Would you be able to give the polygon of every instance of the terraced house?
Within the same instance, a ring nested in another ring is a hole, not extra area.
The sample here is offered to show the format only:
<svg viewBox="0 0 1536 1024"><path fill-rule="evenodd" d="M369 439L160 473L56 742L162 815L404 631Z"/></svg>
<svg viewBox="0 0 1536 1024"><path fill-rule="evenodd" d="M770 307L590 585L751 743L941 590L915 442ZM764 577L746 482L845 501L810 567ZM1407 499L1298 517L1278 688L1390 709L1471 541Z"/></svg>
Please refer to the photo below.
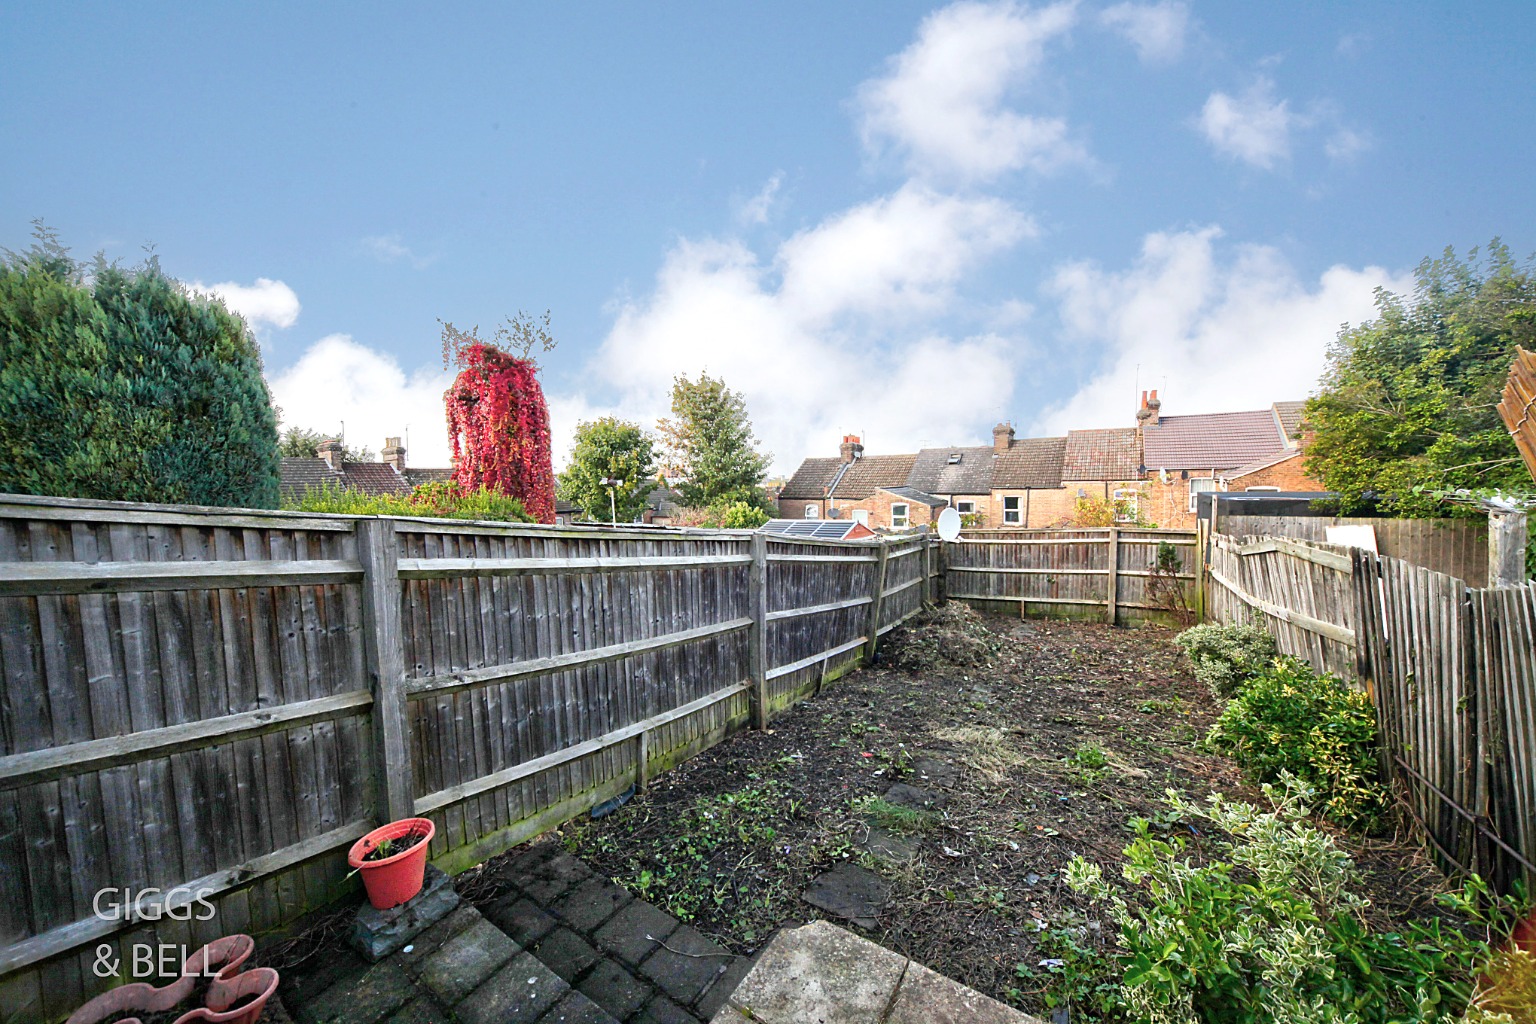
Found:
<svg viewBox="0 0 1536 1024"><path fill-rule="evenodd" d="M1064 436L1018 439L1013 426L1002 422L993 428L993 445L922 449L914 454L866 455L860 437L845 435L836 458L806 458L778 498L781 518L851 518L874 528L905 529L932 523L944 507L952 507L989 528L1036 528L1069 524L1080 498L1119 501L1127 519L1143 518L1171 528L1193 526L1199 493L1212 490L1318 491L1321 487L1304 473L1300 402L1277 402L1265 410L1163 417L1157 391L1143 392L1134 427L1072 430Z"/></svg>

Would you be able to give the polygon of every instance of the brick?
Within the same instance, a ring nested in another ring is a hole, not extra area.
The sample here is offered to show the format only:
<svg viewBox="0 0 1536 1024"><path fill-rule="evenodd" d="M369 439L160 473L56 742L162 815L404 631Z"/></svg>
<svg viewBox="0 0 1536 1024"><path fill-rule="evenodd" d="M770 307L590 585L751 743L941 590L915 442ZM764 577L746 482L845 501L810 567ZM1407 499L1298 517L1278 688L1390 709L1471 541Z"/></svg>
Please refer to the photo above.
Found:
<svg viewBox="0 0 1536 1024"><path fill-rule="evenodd" d="M570 929L562 926L555 929L533 950L535 956L551 970L568 982L574 981L598 959L598 953L587 941Z"/></svg>
<svg viewBox="0 0 1536 1024"><path fill-rule="evenodd" d="M591 877L577 885L550 908L558 916L562 918L575 930L589 934L595 931L618 910L633 899L629 893L606 878Z"/></svg>
<svg viewBox="0 0 1536 1024"><path fill-rule="evenodd" d="M657 995L644 1009L639 1015L633 1018L631 1024L699 1024L699 1018L690 1013L664 995Z"/></svg>
<svg viewBox="0 0 1536 1024"><path fill-rule="evenodd" d="M442 1007L428 996L422 995L413 1000L389 1017L383 1024L444 1024L453 1018Z"/></svg>
<svg viewBox="0 0 1536 1024"><path fill-rule="evenodd" d="M753 959L746 957L737 957L731 963L717 978L696 1002L695 1006L700 1016L707 1019L714 1015L736 989L753 965Z"/></svg>
<svg viewBox="0 0 1536 1024"><path fill-rule="evenodd" d="M579 992L570 991L540 1019L539 1024L618 1024L616 1019Z"/></svg>
<svg viewBox="0 0 1536 1024"><path fill-rule="evenodd" d="M569 986L541 964L530 954L524 952L515 957L454 1008L454 1013L463 1024L534 1024L569 991Z"/></svg>
<svg viewBox="0 0 1536 1024"><path fill-rule="evenodd" d="M332 985L316 999L294 1005L299 1020L305 1024L373 1024L399 1009L417 995L417 990L409 977L395 964L385 961L371 967L353 982L344 982Z"/></svg>
<svg viewBox="0 0 1536 1024"><path fill-rule="evenodd" d="M489 922L482 919L473 926L448 941L423 964L420 971L420 982L449 1005L455 1003L470 993L495 971L521 952L517 944Z"/></svg>
<svg viewBox="0 0 1536 1024"><path fill-rule="evenodd" d="M516 942L525 947L532 946L545 936L558 924L557 920L528 898L511 895L485 908L484 915L505 932Z"/></svg>
<svg viewBox="0 0 1536 1024"><path fill-rule="evenodd" d="M641 966L641 974L655 983L671 998L685 1005L692 1004L728 968L732 954L691 927L684 926L667 939L665 945L657 949Z"/></svg>
<svg viewBox="0 0 1536 1024"><path fill-rule="evenodd" d="M391 958L413 976L419 973L421 967L431 955L452 939L483 919L473 907L462 906L451 914L419 935L410 945L410 953L402 950Z"/></svg>
<svg viewBox="0 0 1536 1024"><path fill-rule="evenodd" d="M651 986L639 980L612 960L604 960L599 962L577 986L578 990L610 1014L621 1019L626 1019L641 1007L653 994Z"/></svg>
<svg viewBox="0 0 1536 1024"><path fill-rule="evenodd" d="M513 876L512 880L533 900L546 906L556 901L578 884L592 877L593 872L585 863L565 853L561 852L545 860L532 870L520 875Z"/></svg>
<svg viewBox="0 0 1536 1024"><path fill-rule="evenodd" d="M646 901L634 900L622 908L593 935L594 942L599 949L617 957L628 965L637 966L664 940L679 927L678 921Z"/></svg>
<svg viewBox="0 0 1536 1024"><path fill-rule="evenodd" d="M316 958L322 961L315 970L303 973L294 972L291 977L288 971L283 972L282 993L288 1003L297 1006L311 1002L334 985L354 983L369 969L369 964L359 955L349 949L334 946L324 957Z"/></svg>

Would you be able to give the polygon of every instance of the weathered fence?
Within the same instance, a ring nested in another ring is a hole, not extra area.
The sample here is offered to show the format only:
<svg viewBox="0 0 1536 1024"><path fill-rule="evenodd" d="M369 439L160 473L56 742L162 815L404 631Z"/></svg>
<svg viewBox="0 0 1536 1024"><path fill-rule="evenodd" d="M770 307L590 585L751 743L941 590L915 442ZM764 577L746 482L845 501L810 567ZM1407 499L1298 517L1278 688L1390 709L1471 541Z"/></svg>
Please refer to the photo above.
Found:
<svg viewBox="0 0 1536 1024"><path fill-rule="evenodd" d="M1216 535L1212 540L1207 607L1210 617L1223 622L1257 617L1276 637L1280 650L1359 683L1372 694L1377 711L1383 763L1444 868L1477 872L1504 889L1517 877L1536 884L1536 584L1495 588L1468 588L1462 580L1367 551L1278 538L1232 538Z"/></svg>
<svg viewBox="0 0 1536 1024"><path fill-rule="evenodd" d="M1033 616L1087 619L1125 625L1146 621L1175 624L1176 616L1147 592L1161 543L1174 546L1179 562L1177 575L1187 607L1194 611L1198 597L1198 549L1195 534L1189 531L1109 527L1067 530L999 530L966 532L959 541L944 545L947 596L986 610Z"/></svg>
<svg viewBox="0 0 1536 1024"><path fill-rule="evenodd" d="M1256 516L1228 515L1222 512L1214 533L1232 536L1263 536L1326 542L1326 529L1332 526L1369 526L1375 533L1378 553L1464 580L1470 587L1488 586L1488 525L1486 519L1393 519L1346 517Z"/></svg>
<svg viewBox="0 0 1536 1024"><path fill-rule="evenodd" d="M927 536L848 542L784 541L749 532L570 528L145 506L0 496L0 1020L51 1020L114 980L98 976L99 946L124 965L134 944L199 945L224 932L273 930L350 892L344 849L381 820L422 813L439 824L431 856L449 871L478 862L624 791L748 724L766 725L774 714L873 653L877 638L921 608L936 569ZM201 893L218 909L211 921L168 919Z"/></svg>

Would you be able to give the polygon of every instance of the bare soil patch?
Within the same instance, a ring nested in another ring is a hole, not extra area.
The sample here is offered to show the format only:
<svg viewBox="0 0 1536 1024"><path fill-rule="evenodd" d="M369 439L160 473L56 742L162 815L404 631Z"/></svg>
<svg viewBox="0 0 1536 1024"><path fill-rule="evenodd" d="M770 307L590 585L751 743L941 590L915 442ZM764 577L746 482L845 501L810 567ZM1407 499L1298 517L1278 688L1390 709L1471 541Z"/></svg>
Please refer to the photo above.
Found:
<svg viewBox="0 0 1536 1024"><path fill-rule="evenodd" d="M800 898L814 881L838 865L852 863L877 873L888 884L889 900L864 935L981 991L1041 1014L1102 980L1041 969L1040 962L1070 957L1072 945L1102 949L1109 925L1063 883L1062 872L1073 853L1097 860L1115 876L1132 816L1158 817L1169 786L1197 797L1215 791L1261 800L1229 760L1198 748L1218 710L1208 692L1193 680L1169 630L986 618L951 604L882 641L880 665L846 676L774 722L771 731L741 733L655 780L651 789L603 820L578 819L560 831L566 845L596 869L741 953L751 953L776 929L826 915ZM1369 841L1336 833L1366 871L1376 913L1387 919L1423 913L1444 882L1411 844L1382 836ZM890 790L898 782L943 798L924 807ZM1199 830L1181 822L1196 844Z"/></svg>

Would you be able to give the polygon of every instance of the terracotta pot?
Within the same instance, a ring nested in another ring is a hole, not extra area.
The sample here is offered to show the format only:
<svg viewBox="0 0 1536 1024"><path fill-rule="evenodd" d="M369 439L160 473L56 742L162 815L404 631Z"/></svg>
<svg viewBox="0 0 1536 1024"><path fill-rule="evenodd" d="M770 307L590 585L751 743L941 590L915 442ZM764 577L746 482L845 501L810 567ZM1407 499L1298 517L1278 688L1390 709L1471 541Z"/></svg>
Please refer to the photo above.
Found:
<svg viewBox="0 0 1536 1024"><path fill-rule="evenodd" d="M370 903L377 909L386 910L404 903L418 894L422 888L429 844L435 833L435 826L429 818L408 818L390 823L369 833L352 846L348 855L348 864L361 873ZM397 839L414 833L424 836L410 848L379 860L364 860L365 856L385 841Z"/></svg>
<svg viewBox="0 0 1536 1024"><path fill-rule="evenodd" d="M68 1018L67 1024L140 1024L140 1013L157 1013L172 1009L192 994L199 977L211 977L202 1007L195 1008L177 1018L176 1024L206 1021L212 1024L254 1024L279 984L278 972L269 968L257 968L245 973L237 973L254 950L254 941L249 935L237 934L221 938L193 952L183 961L181 976L171 983L157 988L147 983L134 983L117 987L88 1002ZM254 997L244 1005L231 1009L243 997Z"/></svg>

